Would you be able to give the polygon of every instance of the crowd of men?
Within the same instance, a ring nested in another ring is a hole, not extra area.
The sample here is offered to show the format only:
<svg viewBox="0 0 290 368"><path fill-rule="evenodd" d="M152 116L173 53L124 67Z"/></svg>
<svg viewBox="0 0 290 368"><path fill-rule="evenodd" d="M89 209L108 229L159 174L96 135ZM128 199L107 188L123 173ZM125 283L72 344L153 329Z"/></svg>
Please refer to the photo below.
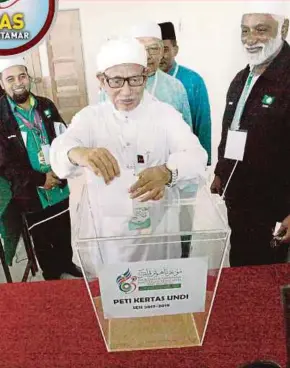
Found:
<svg viewBox="0 0 290 368"><path fill-rule="evenodd" d="M189 214L183 213L177 214L162 214L149 210L148 201L173 200L178 193L191 190L192 197L196 195L198 181L205 177L207 166L211 165L211 116L209 98L203 78L196 72L177 63L178 43L173 23L144 22L130 28L129 35L106 41L98 51L96 73L100 86L98 104L86 107L76 114L71 122L64 122L53 102L31 92L31 78L22 57L0 60L0 175L10 184L13 201L19 212L25 214L39 264L46 280L62 278L66 275L81 277L81 270L72 261L71 229L69 209L69 190L67 182L81 167L93 189L89 195L94 195L94 207L98 230L102 237L135 234L149 227L166 234L175 229L181 229ZM224 197L228 212L228 220L231 231L230 266L258 265L286 262L290 237L290 174L286 164L290 155L288 137L290 106L288 83L290 84L290 47L286 40L289 22L284 13L268 9L262 2L258 8L245 12L241 19L241 41L248 59L248 65L236 75L228 90L222 125L222 133L211 191ZM182 236L181 245L164 239L164 246L158 248L145 244L117 246L112 242L103 249L103 258L110 262L189 257L191 236ZM243 145L237 145L240 151L228 153L227 147L243 141ZM108 209L106 205L116 197L117 204Z"/></svg>

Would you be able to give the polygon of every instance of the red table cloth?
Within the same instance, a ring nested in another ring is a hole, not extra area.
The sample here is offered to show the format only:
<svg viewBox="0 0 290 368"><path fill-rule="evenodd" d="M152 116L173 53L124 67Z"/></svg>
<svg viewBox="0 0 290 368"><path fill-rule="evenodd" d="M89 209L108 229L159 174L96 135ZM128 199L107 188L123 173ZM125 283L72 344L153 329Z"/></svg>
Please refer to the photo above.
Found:
<svg viewBox="0 0 290 368"><path fill-rule="evenodd" d="M10 284L0 284L0 368L136 368L155 367L176 368L216 368L235 367L244 362L259 359L273 359L284 367L286 363L286 349L283 316L280 294L280 286L290 283L290 265L278 265L274 266L248 267L223 270L218 290L203 347L181 349L110 353L106 351L99 327L83 280L74 280Z"/></svg>

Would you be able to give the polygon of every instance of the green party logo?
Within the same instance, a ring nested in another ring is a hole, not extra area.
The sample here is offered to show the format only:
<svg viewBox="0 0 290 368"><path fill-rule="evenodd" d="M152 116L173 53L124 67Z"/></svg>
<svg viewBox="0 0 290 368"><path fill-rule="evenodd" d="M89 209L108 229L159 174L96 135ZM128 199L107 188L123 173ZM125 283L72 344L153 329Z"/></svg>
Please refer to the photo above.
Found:
<svg viewBox="0 0 290 368"><path fill-rule="evenodd" d="M126 272L121 275L117 277L116 282L119 288L119 290L126 294L131 293L135 291L137 287L136 280L137 282L137 278L136 276L132 276L131 271L128 269Z"/></svg>
<svg viewBox="0 0 290 368"><path fill-rule="evenodd" d="M274 102L275 98L275 97L267 95L264 95L262 101L262 103L266 105L270 105Z"/></svg>

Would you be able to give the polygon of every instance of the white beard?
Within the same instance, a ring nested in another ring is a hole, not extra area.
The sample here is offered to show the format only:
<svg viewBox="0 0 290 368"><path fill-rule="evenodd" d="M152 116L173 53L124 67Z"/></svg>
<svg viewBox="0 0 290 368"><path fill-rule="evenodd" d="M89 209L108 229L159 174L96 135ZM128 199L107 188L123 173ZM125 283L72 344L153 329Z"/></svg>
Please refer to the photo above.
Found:
<svg viewBox="0 0 290 368"><path fill-rule="evenodd" d="M262 43L255 44L255 45L251 47L261 47L261 51L260 51L256 53L251 53L247 51L247 48L251 48L248 46L244 45L244 50L246 54L249 64L254 66L262 64L272 57L271 56L275 54L283 44L283 41L280 35L276 37L268 41L266 44Z"/></svg>

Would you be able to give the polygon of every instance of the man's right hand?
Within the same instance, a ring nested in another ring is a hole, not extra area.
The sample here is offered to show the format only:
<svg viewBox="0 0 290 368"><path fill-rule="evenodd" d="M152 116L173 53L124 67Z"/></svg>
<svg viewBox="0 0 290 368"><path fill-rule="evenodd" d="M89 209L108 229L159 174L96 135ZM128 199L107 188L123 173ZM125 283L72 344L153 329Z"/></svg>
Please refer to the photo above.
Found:
<svg viewBox="0 0 290 368"><path fill-rule="evenodd" d="M286 244L290 244L290 215L288 215L283 221L280 228L279 228L275 237L280 243Z"/></svg>
<svg viewBox="0 0 290 368"><path fill-rule="evenodd" d="M211 185L210 190L212 194L219 194L221 197L223 193L222 183L221 180L219 176L215 176L215 177Z"/></svg>
<svg viewBox="0 0 290 368"><path fill-rule="evenodd" d="M46 181L43 187L44 189L49 190L61 184L61 182L54 172L53 171L49 171L51 172L46 173Z"/></svg>
<svg viewBox="0 0 290 368"><path fill-rule="evenodd" d="M71 149L68 153L68 157L71 162L75 163L80 166L89 168L91 170L97 175L101 175L104 179L106 184L109 184L116 176L120 176L120 171L118 163L114 156L105 148L87 148L78 147Z"/></svg>

